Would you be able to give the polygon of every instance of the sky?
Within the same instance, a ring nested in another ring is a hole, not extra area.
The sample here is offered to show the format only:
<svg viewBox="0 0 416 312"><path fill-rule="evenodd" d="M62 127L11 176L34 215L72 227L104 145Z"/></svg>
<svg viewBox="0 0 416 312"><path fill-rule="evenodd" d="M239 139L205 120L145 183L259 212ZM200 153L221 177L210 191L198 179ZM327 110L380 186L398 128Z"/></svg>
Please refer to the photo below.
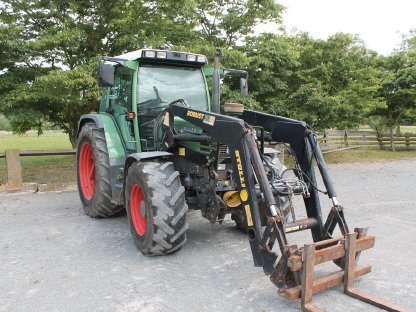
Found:
<svg viewBox="0 0 416 312"><path fill-rule="evenodd" d="M378 0L279 0L277 2L287 7L286 11L283 15L283 23L289 35L295 27L298 31L306 31L313 37L317 39L327 39L328 36L338 32L342 32L356 34L362 39L368 48L376 51L380 54L386 55L390 54L393 50L399 48L402 38L402 34L407 34L410 29L416 29L416 0L396 0L392 1Z"/></svg>

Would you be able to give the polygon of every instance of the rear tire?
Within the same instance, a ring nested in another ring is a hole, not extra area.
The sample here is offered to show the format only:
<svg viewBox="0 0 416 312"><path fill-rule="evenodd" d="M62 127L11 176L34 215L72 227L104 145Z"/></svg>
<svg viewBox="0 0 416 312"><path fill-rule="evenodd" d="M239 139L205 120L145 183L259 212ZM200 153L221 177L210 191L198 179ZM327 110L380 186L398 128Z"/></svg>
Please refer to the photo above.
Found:
<svg viewBox="0 0 416 312"><path fill-rule="evenodd" d="M111 203L112 195L110 175L110 163L104 131L95 127L95 123L86 123L82 128L79 135L77 147L77 179L80 198L85 212L88 216L96 218L106 218L114 215L121 211L123 207Z"/></svg>
<svg viewBox="0 0 416 312"><path fill-rule="evenodd" d="M127 215L132 236L137 249L145 255L164 255L172 253L180 249L186 242L186 232L189 226L186 222L186 212L189 210L185 200L185 190L180 181L179 172L175 171L172 162L152 162L136 162L129 167L126 183L125 199Z"/></svg>

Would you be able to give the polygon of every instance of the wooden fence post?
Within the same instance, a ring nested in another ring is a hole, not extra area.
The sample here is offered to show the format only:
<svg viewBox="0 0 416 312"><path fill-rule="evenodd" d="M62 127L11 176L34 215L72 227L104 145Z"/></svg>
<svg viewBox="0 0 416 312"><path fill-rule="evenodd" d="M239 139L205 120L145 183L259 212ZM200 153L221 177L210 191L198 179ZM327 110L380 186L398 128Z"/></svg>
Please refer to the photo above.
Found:
<svg viewBox="0 0 416 312"><path fill-rule="evenodd" d="M323 149L329 149L328 138L328 133L326 129L325 129L323 133L323 137L322 139L323 145Z"/></svg>
<svg viewBox="0 0 416 312"><path fill-rule="evenodd" d="M367 135L363 135L363 142L364 148L368 148L368 144Z"/></svg>
<svg viewBox="0 0 416 312"><path fill-rule="evenodd" d="M404 134L405 140L406 150L409 151L410 151L410 133L406 133Z"/></svg>
<svg viewBox="0 0 416 312"><path fill-rule="evenodd" d="M345 131L344 136L344 141L345 147L349 147L348 136L347 131Z"/></svg>
<svg viewBox="0 0 416 312"><path fill-rule="evenodd" d="M11 191L15 190L19 190L22 189L23 185L22 177L22 173L19 150L15 149L11 149L13 150L6 150L5 153L6 162L7 182L7 190Z"/></svg>

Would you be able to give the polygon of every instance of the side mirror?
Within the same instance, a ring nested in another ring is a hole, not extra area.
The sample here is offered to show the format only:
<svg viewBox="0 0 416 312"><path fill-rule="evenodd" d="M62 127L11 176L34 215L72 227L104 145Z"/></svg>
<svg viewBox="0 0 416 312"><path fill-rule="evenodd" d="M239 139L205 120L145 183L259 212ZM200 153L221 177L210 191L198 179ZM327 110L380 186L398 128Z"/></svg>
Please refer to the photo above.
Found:
<svg viewBox="0 0 416 312"><path fill-rule="evenodd" d="M248 96L248 86L247 79L245 78L240 78L240 90L242 95L244 96Z"/></svg>
<svg viewBox="0 0 416 312"><path fill-rule="evenodd" d="M100 63L98 69L98 74L97 81L99 86L102 87L113 87L115 83L114 74L114 69L115 71L114 65L110 64L102 63Z"/></svg>

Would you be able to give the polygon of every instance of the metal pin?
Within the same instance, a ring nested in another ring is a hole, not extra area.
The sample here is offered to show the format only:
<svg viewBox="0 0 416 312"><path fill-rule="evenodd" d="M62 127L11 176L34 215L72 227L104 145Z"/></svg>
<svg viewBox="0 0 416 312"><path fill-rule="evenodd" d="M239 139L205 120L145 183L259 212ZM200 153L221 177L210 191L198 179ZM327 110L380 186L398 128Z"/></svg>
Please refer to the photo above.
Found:
<svg viewBox="0 0 416 312"><path fill-rule="evenodd" d="M276 206L275 205L271 205L269 208L272 216L274 217L277 216Z"/></svg>

